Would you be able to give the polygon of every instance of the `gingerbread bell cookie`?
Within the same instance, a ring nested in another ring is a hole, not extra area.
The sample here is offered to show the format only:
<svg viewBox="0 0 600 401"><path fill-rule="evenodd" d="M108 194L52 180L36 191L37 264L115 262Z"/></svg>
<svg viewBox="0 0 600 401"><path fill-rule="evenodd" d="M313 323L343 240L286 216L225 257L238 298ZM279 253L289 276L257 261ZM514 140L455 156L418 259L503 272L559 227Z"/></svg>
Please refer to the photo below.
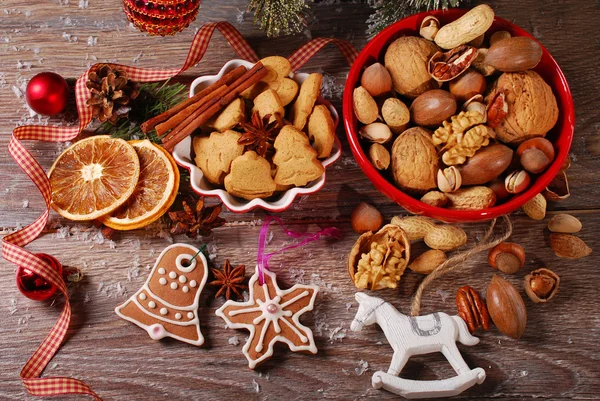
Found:
<svg viewBox="0 0 600 401"><path fill-rule="evenodd" d="M200 294L207 280L208 273L206 260L203 254L193 246L185 244L173 244L164 249L158 258L145 284L131 297L123 304L115 308L115 312L122 318L131 322L146 330L152 339L159 340L167 336L190 344L199 346L204 343L204 338L200 330L198 311Z"/></svg>
<svg viewBox="0 0 600 401"><path fill-rule="evenodd" d="M292 351L304 351L316 354L317 350L311 330L300 323L299 319L304 313L313 309L315 299L319 289L316 285L303 285L297 284L287 290L281 290L277 285L275 273L264 269L264 284L260 285L258 269L249 282L250 293L248 302L240 302L228 301L216 311L217 316L223 318L229 328L249 330L250 334L243 348L243 352L249 362L249 366L252 370L259 364L272 356L275 343L280 342L286 343Z"/></svg>

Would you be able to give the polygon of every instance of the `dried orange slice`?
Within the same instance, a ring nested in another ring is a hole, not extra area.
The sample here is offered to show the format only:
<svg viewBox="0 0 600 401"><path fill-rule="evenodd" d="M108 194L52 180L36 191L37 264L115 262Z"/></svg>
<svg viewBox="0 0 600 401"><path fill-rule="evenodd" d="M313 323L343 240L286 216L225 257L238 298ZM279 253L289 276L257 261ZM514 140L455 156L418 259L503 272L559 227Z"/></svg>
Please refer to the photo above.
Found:
<svg viewBox="0 0 600 401"><path fill-rule="evenodd" d="M93 220L112 212L125 202L132 194L136 186L140 173L140 163L134 148L124 140L112 138L106 135L99 135L80 140L69 147L57 158L48 173L52 191L52 207L62 216L72 220Z"/></svg>
<svg viewBox="0 0 600 401"><path fill-rule="evenodd" d="M175 200L179 186L179 171L171 155L161 147L153 144L147 140L128 141L134 148L140 161L140 176L136 187L130 198L120 207L109 215L103 217L99 220L105 225L116 230L131 230L143 227L157 220L168 210Z"/></svg>

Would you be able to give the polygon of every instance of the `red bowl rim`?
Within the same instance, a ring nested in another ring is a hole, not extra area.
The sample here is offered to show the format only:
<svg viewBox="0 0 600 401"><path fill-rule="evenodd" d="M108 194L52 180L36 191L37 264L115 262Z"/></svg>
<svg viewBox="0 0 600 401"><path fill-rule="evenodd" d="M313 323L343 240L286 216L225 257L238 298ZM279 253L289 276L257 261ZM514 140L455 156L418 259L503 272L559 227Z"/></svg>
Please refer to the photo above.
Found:
<svg viewBox="0 0 600 401"><path fill-rule="evenodd" d="M370 40L357 57L348 75L344 91L343 106L343 113L344 125L351 150L361 169L378 190L413 214L420 214L432 217L446 222L464 222L489 220L513 212L546 188L559 172L568 155L574 134L575 114L571 92L564 74L555 60L544 46L540 43L545 57L547 57L555 75L562 84L564 96L557 96L557 89L551 86L555 95L559 101L559 119L565 120L569 125L556 134L557 138L562 137L566 138L566 145L559 148L555 159L549 168L536 178L533 185L524 192L514 196L506 202L490 208L474 211L463 211L453 210L432 206L424 203L402 191L380 174L371 163L364 151L357 133L357 126L354 120L352 94L363 68L371 54L371 49L384 40L390 43L393 37L413 21L419 21L427 15L441 16L442 15L459 16L469 11L465 9L452 9L447 11L437 10L418 13L394 23ZM493 23L508 27L519 36L527 36L537 41L533 36L518 26L506 20L496 16Z"/></svg>

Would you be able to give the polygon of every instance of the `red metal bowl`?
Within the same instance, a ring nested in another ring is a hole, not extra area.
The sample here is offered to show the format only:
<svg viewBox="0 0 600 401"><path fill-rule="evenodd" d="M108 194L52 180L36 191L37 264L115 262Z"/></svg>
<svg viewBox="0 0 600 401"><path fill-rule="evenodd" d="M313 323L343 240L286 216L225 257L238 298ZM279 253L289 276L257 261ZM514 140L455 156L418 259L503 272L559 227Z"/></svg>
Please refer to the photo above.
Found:
<svg viewBox="0 0 600 401"><path fill-rule="evenodd" d="M344 91L343 106L344 123L349 143L355 158L363 171L378 190L413 214L424 215L447 222L469 222L487 220L513 212L537 194L544 190L558 173L568 154L574 133L575 115L572 96L563 72L548 51L542 46L543 56L535 71L540 74L551 87L556 97L559 110L559 118L557 124L546 136L554 145L556 152L556 158L548 169L534 180L528 190L512 197L506 202L488 209L473 211L457 211L431 206L421 202L402 191L380 173L370 162L363 146L368 146L358 137L358 123L353 110L352 95L354 88L358 86L363 69L376 62L382 60L388 45L398 37L408 35L417 36L421 22L425 16L432 15L438 18L442 24L452 22L468 11L460 8L444 11L435 11L420 13L401 20L387 28L370 41L360 53L349 73ZM513 36L532 36L521 28L497 16L487 35L499 30L509 31Z"/></svg>

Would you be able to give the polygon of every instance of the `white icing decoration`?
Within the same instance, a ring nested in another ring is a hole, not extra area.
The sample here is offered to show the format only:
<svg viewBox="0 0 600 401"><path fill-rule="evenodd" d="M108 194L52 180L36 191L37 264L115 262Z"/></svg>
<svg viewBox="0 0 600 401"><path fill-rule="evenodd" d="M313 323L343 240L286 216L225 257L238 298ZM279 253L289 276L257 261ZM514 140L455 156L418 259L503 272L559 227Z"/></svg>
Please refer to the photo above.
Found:
<svg viewBox="0 0 600 401"><path fill-rule="evenodd" d="M165 269L161 267L161 268L158 269L158 273L160 274L164 274L166 273Z"/></svg>
<svg viewBox="0 0 600 401"><path fill-rule="evenodd" d="M167 308L161 308L160 310L160 314L164 316L164 314L165 316L168 312Z"/></svg>
<svg viewBox="0 0 600 401"><path fill-rule="evenodd" d="M172 271L169 273L169 277L172 279L176 279L177 277L177 273L173 271Z"/></svg>
<svg viewBox="0 0 600 401"><path fill-rule="evenodd" d="M180 320L182 317L181 313L176 313L175 315L175 319Z"/></svg>
<svg viewBox="0 0 600 401"><path fill-rule="evenodd" d="M193 271L196 266L197 262L196 263L196 258L192 259L192 257L195 255L191 254L180 254L176 259L176 268L182 272L187 273ZM184 266L183 263L189 264L189 266ZM204 257L202 262L206 263ZM200 255L204 256L200 252L199 256Z"/></svg>
<svg viewBox="0 0 600 401"><path fill-rule="evenodd" d="M459 394L477 383L481 384L486 378L485 370L481 368L469 369L455 343L459 340L463 345L472 346L478 344L479 339L471 335L465 322L458 316L450 316L444 313L435 313L423 316L411 317L403 315L390 304L382 299L358 292L354 295L359 304L357 313L350 327L352 331L358 332L366 326L376 323L380 326L394 352L388 371L376 371L371 379L374 388L381 388L408 399L451 397ZM433 353L441 351L458 375L447 379L433 380L408 380L398 376L411 356Z"/></svg>
<svg viewBox="0 0 600 401"><path fill-rule="evenodd" d="M142 300L146 300L147 298L146 294L144 293L140 293L139 295L139 299Z"/></svg>
<svg viewBox="0 0 600 401"><path fill-rule="evenodd" d="M179 281L182 283L186 283L187 282L187 278L183 275L180 275L179 277Z"/></svg>
<svg viewBox="0 0 600 401"><path fill-rule="evenodd" d="M137 296L134 295L124 303L114 309L118 316L135 324L147 331L151 338L158 339L168 336L186 343L199 346L204 343L204 338L200 330L199 319L191 312L187 313L190 320L186 321L178 321L164 317L158 314L153 313L140 303ZM191 245L178 243L169 246L164 249L158 257L154 266L147 280L140 290L148 294L147 296L158 301L163 305L171 309L181 311L181 315L187 311L196 311L199 306L199 300L201 292L206 283L208 276L207 262L205 257L201 252L192 263L193 267L199 266L202 270L202 278L198 286L198 290L195 294L193 302L187 306L174 305L162 299L154 294L149 287L149 282L156 272L160 273L160 269L165 269L158 267L166 253L174 247L186 248L190 251L183 254L188 261L192 255L197 253L198 249ZM166 331L162 325L158 323L147 325L132 317L124 314L122 310L129 302L133 302L139 309L154 319L183 327L188 326L196 326L197 339L193 339L182 337L176 334ZM156 302L150 301L147 305L152 309L157 307ZM189 271L193 270L193 268L188 267ZM199 259L201 263L196 263Z"/></svg>
<svg viewBox="0 0 600 401"><path fill-rule="evenodd" d="M197 284L198 283L194 280L191 280L189 284L190 287L195 288Z"/></svg>
<svg viewBox="0 0 600 401"><path fill-rule="evenodd" d="M312 353L317 352L312 331L299 322L300 316L305 312L313 309L315 300L319 287L312 285L304 285L298 284L287 290L280 290L276 281L276 274L265 270L264 274L269 276L272 283L271 291L275 291L275 295L271 300L269 292L269 288L266 284L262 285L265 301L254 297L254 286L258 279L258 273L254 274L249 283L250 293L248 302L240 302L228 301L216 311L216 315L224 319L229 328L239 329L244 328L251 332L242 351L249 362L249 367L252 369L261 362L273 355L273 347L276 342L285 342L292 351L308 351ZM257 324L265 321L260 333L258 343L255 348L255 352L261 352L265 345L263 341L271 322L276 333L281 333L281 322L291 329L304 344L298 345L281 335L276 335L268 345L268 349L264 354L256 359L252 359L249 352L252 340L256 334ZM255 313L261 311L261 315L254 319L252 324L240 323L233 323L228 316L234 316L247 313ZM284 309L290 305L307 296L310 296L310 300L306 306L295 313ZM290 292L305 289L294 297L280 304L282 298ZM224 311L228 306L249 306L250 308L232 310L226 315ZM293 326L288 319L294 322Z"/></svg>
<svg viewBox="0 0 600 401"><path fill-rule="evenodd" d="M189 288L188 286L184 286L183 285L182 290L184 293L188 293L189 292Z"/></svg>
<svg viewBox="0 0 600 401"><path fill-rule="evenodd" d="M167 283L167 281L164 277L159 279L159 283L162 285L166 285Z"/></svg>
<svg viewBox="0 0 600 401"><path fill-rule="evenodd" d="M176 290L178 288L178 284L176 282L172 282L170 285L171 289Z"/></svg>

